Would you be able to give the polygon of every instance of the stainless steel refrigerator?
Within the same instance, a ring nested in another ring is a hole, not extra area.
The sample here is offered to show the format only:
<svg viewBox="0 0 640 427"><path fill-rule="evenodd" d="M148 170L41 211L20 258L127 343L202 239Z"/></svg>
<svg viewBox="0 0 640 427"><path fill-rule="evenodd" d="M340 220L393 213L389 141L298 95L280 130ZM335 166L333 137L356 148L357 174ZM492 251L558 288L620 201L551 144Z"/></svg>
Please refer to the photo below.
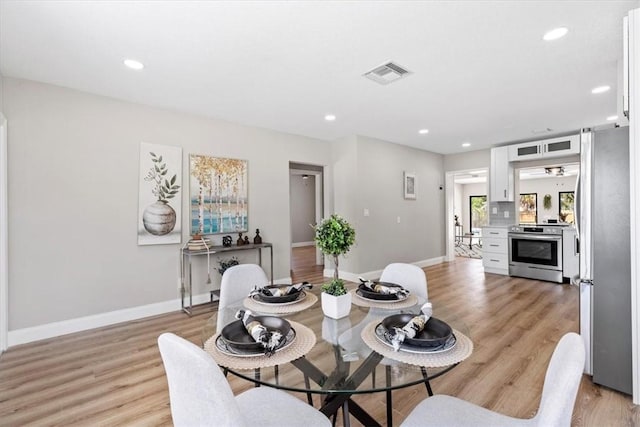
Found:
<svg viewBox="0 0 640 427"><path fill-rule="evenodd" d="M629 127L622 127L595 131L583 131L581 135L581 162L575 202L580 249L580 331L586 345L587 357L585 372L593 375L593 382L628 394L632 394L632 355L631 300L629 175Z"/></svg>

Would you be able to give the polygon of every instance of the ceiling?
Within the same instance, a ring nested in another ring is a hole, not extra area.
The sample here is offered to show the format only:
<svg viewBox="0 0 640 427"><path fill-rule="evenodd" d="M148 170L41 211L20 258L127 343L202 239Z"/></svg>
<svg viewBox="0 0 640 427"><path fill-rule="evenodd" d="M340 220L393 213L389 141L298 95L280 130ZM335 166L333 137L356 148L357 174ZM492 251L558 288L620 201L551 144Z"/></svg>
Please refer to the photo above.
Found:
<svg viewBox="0 0 640 427"><path fill-rule="evenodd" d="M580 168L578 163L568 163L566 164L555 164L547 166L522 168L517 169L517 176L519 180L542 179L564 177L576 177L579 173ZM454 175L454 183L459 184L467 184L484 183L487 181L488 169L480 169ZM560 168L563 172L554 172Z"/></svg>
<svg viewBox="0 0 640 427"><path fill-rule="evenodd" d="M616 114L617 65L622 55L621 21L627 11L640 5L640 1L414 2L389 1L299 2L193 2L175 1L153 2L113 1L92 2L0 0L0 72L3 76L29 79L143 104L331 141L351 135L363 135L444 154L475 150L510 141L533 139L605 123L606 117ZM391 59L413 73L391 84L381 85L362 77L363 73ZM542 41L544 32L560 26L569 28L568 36L552 42ZM146 64L142 71L132 71L123 65L124 58L133 58ZM611 91L593 96L591 88L609 84ZM534 130L552 128L548 134L532 134ZM332 122L324 121L326 113L338 117ZM417 132L428 127L426 136Z"/></svg>

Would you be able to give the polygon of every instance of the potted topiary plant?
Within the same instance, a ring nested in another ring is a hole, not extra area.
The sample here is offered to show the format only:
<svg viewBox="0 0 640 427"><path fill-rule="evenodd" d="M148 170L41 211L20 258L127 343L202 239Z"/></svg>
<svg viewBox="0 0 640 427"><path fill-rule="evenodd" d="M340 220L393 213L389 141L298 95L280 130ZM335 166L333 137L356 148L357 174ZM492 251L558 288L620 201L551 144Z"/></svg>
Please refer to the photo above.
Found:
<svg viewBox="0 0 640 427"><path fill-rule="evenodd" d="M344 281L339 278L339 256L347 253L355 241L355 231L351 225L344 219L337 214L333 214L328 218L324 219L320 224L315 227L315 241L318 247L324 254L332 257L334 265L334 275L332 281L323 285L321 298L323 311L326 316L337 319L347 316L349 314L351 303L351 296L347 291L344 285Z"/></svg>

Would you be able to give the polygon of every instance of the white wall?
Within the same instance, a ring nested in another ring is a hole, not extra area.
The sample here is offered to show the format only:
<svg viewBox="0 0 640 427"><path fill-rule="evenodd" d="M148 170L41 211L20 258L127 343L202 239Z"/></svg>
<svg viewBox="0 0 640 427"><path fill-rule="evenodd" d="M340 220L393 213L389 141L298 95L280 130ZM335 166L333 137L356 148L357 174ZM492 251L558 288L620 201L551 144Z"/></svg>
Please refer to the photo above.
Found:
<svg viewBox="0 0 640 427"><path fill-rule="evenodd" d="M462 225L463 215L463 184L454 184L454 215L458 215L458 222Z"/></svg>
<svg viewBox="0 0 640 427"><path fill-rule="evenodd" d="M311 225L315 224L315 175L308 175L305 180L301 175L292 174L290 177L291 193L290 199L291 203L290 210L291 217L292 239L292 244L308 242L313 242L315 235L314 231Z"/></svg>
<svg viewBox="0 0 640 427"><path fill-rule="evenodd" d="M249 162L249 227L251 239L255 228L260 228L264 241L274 243L274 278L288 278L290 265L289 161L323 165L331 164L331 146L326 142L133 104L44 84L5 78L3 99L5 114L9 122L9 146L10 308L9 331L171 300L178 299L179 245L138 246L136 232L138 209L138 162L140 142L181 146L183 150L183 183L188 182L190 153L245 159ZM196 294L207 292L202 258L194 282ZM183 243L188 237L188 196L183 195ZM333 194L331 167L325 177L325 193ZM212 273L213 281L219 281L218 273Z"/></svg>
<svg viewBox="0 0 640 427"><path fill-rule="evenodd" d="M341 271L359 274L381 270L390 262L419 262L444 256L444 191L439 188L444 182L443 156L436 154L367 137L359 136L334 144L336 161L335 190L336 211L349 219L356 227L356 244L341 264ZM403 171L416 173L416 200L405 200L403 194ZM368 209L370 216L364 216L364 209Z"/></svg>
<svg viewBox="0 0 640 427"><path fill-rule="evenodd" d="M444 171L446 172L490 168L490 149L485 149L483 150L479 150L462 153L445 155L444 158Z"/></svg>

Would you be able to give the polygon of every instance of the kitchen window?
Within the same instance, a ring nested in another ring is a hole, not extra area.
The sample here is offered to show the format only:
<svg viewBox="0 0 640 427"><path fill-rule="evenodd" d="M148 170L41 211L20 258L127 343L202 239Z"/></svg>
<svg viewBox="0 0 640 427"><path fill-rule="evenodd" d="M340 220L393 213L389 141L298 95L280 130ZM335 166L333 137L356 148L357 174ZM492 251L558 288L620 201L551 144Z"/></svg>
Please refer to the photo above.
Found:
<svg viewBox="0 0 640 427"><path fill-rule="evenodd" d="M575 195L574 191L570 191L566 192L559 192L559 219L564 222L573 224L575 223L574 216L575 199Z"/></svg>
<svg viewBox="0 0 640 427"><path fill-rule="evenodd" d="M520 193L519 218L519 224L537 224L537 193Z"/></svg>

